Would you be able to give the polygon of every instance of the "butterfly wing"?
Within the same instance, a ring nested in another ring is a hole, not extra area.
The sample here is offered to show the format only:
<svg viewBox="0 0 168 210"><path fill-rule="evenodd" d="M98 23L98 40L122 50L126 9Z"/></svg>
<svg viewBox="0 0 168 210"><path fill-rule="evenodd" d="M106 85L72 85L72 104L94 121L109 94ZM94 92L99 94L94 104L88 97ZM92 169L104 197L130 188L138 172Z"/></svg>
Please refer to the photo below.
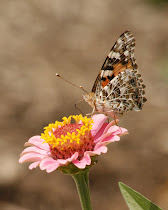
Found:
<svg viewBox="0 0 168 210"><path fill-rule="evenodd" d="M110 109L114 111L118 114L122 114L127 111L133 110L138 111L142 109L144 102L146 102L146 98L144 97L145 91L144 92L145 85L143 84L143 80L141 79L141 75L135 72L131 69L126 69L126 70L122 72L118 75L105 86L100 93L100 97L103 102L105 102L106 107L110 107Z"/></svg>
<svg viewBox="0 0 168 210"><path fill-rule="evenodd" d="M127 31L121 35L112 48L110 52L106 58L99 74L96 80L92 89L92 93L93 91L97 100L97 107L101 108L100 107L100 101L102 104L102 110L107 110L107 106L109 110L113 110L117 113L123 113L124 111L128 111L133 109L136 110L142 109L142 106L146 99L143 94L145 94L143 81L140 74L138 73L136 61L134 57L135 40L131 32Z"/></svg>

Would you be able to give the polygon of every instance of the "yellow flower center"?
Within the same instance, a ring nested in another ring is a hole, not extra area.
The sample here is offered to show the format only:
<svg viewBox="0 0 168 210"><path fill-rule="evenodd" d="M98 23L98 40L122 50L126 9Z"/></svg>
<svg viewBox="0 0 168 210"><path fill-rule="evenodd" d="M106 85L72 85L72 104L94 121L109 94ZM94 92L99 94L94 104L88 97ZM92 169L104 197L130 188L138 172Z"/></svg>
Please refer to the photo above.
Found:
<svg viewBox="0 0 168 210"><path fill-rule="evenodd" d="M78 153L79 151L79 159L82 157L85 151L92 151L94 147L94 141L91 134L92 125L93 121L91 118L83 117L81 116L83 115L72 115L67 118L63 116L63 121L61 122L56 121L55 123L50 124L46 127L43 129L45 129L44 133L41 134L41 138L45 140L45 142L49 144L52 156L56 159L65 159L69 157L77 151ZM71 123L72 119L75 120L75 123Z"/></svg>

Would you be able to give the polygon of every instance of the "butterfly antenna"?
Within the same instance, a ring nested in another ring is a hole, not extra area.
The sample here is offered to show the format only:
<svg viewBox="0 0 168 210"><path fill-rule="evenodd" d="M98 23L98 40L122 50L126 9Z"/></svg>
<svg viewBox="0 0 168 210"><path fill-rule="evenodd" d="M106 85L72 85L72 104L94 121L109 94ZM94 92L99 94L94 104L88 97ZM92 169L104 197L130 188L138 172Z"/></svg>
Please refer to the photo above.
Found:
<svg viewBox="0 0 168 210"><path fill-rule="evenodd" d="M56 76L62 79L66 82L76 87L82 89L85 93L89 93L81 86L78 86L70 82L61 76L57 73L56 72Z"/></svg>

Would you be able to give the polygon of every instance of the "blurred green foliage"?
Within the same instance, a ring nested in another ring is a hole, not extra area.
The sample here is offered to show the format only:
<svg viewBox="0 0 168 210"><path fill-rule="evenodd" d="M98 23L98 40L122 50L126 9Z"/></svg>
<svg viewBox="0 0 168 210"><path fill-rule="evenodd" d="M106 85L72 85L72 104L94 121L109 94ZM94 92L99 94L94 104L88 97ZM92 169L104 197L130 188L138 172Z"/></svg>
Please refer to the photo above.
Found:
<svg viewBox="0 0 168 210"><path fill-rule="evenodd" d="M166 3L168 6L168 0L147 0L148 2L156 6L161 7L159 6L164 6Z"/></svg>

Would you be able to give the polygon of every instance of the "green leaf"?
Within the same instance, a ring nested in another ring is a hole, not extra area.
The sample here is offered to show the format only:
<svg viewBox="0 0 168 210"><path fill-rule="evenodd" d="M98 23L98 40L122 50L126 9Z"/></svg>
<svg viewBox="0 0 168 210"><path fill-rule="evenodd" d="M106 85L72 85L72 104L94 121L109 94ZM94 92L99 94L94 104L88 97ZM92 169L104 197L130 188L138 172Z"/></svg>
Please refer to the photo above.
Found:
<svg viewBox="0 0 168 210"><path fill-rule="evenodd" d="M143 196L139 193L130 188L124 184L120 182L119 181L119 186L122 194L130 210L163 210L157 206L149 200Z"/></svg>

